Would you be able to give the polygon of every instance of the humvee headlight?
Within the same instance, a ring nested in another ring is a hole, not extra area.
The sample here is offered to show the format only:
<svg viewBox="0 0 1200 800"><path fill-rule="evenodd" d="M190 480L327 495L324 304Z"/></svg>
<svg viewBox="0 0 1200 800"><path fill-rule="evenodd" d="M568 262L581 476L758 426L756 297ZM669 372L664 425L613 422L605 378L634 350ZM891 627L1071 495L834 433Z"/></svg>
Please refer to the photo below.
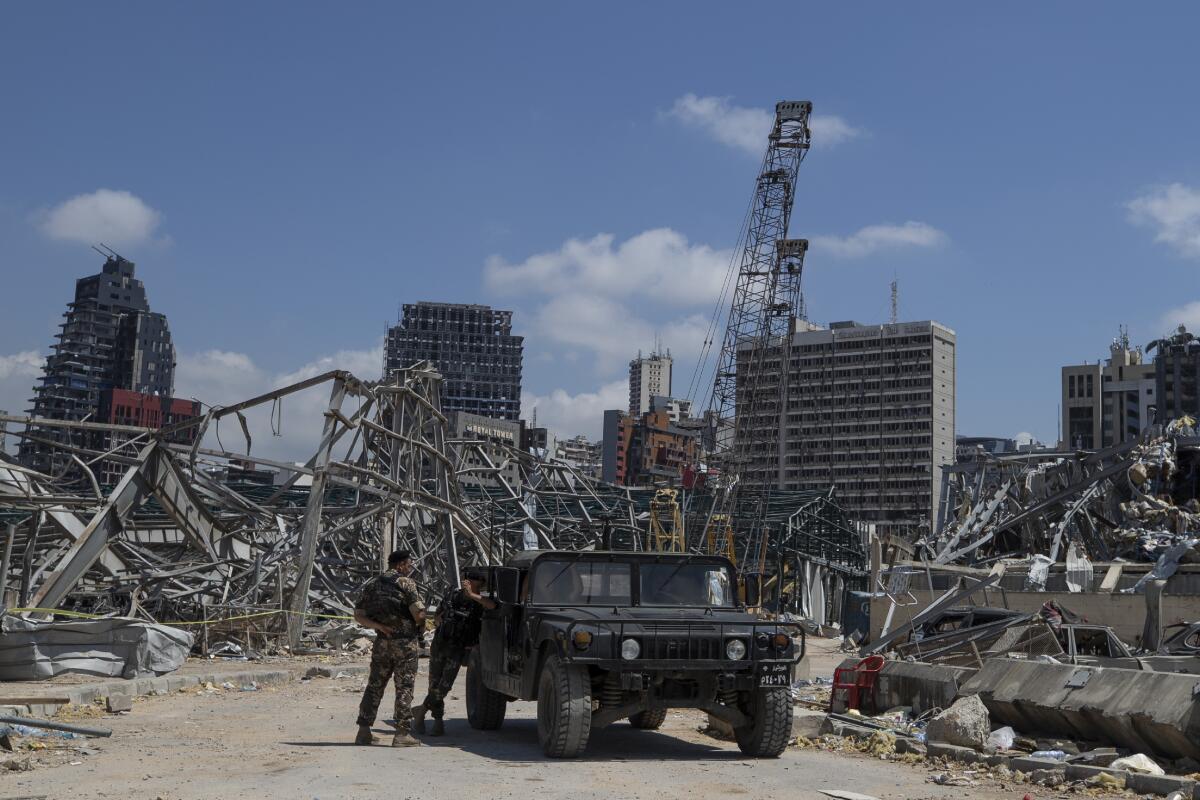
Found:
<svg viewBox="0 0 1200 800"><path fill-rule="evenodd" d="M572 637L574 646L580 650L586 650L591 645L593 637L591 633L587 631L576 631Z"/></svg>
<svg viewBox="0 0 1200 800"><path fill-rule="evenodd" d="M740 660L746 655L746 646L742 640L738 639L730 639L726 645L726 655L729 660Z"/></svg>
<svg viewBox="0 0 1200 800"><path fill-rule="evenodd" d="M622 641L620 650L621 656L624 660L635 660L640 654L640 645L638 641L634 639L628 638Z"/></svg>

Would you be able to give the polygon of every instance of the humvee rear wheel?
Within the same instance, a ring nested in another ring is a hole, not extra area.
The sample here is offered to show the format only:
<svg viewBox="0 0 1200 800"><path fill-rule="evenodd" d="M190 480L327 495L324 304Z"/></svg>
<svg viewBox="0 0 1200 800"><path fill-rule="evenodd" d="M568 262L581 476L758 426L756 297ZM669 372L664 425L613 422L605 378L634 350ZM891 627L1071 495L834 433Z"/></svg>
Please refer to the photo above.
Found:
<svg viewBox="0 0 1200 800"><path fill-rule="evenodd" d="M629 716L629 723L635 728L647 730L656 730L664 723L667 711L665 708L645 710Z"/></svg>
<svg viewBox="0 0 1200 800"><path fill-rule="evenodd" d="M790 693L787 688L770 688L751 692L743 708L748 718L747 724L734 730L739 749L748 756L777 758L785 749L791 736L793 711Z"/></svg>
<svg viewBox="0 0 1200 800"><path fill-rule="evenodd" d="M468 662L466 681L466 705L469 724L474 728L481 730L494 730L500 728L505 718L507 702L507 696L486 687L483 681L482 665L478 646L471 650Z"/></svg>
<svg viewBox="0 0 1200 800"><path fill-rule="evenodd" d="M591 727L591 683L586 667L564 663L555 655L551 655L545 663L539 683L537 716L539 741L546 756L554 758L567 758L579 756L586 747Z"/></svg>

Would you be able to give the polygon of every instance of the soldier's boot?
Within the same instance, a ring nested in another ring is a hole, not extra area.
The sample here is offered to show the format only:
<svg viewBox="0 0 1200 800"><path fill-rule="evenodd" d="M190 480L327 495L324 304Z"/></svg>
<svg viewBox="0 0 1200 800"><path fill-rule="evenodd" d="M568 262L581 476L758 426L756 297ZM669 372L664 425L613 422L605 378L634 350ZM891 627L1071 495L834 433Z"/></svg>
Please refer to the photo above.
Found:
<svg viewBox="0 0 1200 800"><path fill-rule="evenodd" d="M444 736L444 722L442 718L434 718L432 724L432 728L430 732L431 736Z"/></svg>
<svg viewBox="0 0 1200 800"><path fill-rule="evenodd" d="M398 732L393 737L391 744L392 747L407 747L420 746L420 741L415 738L409 733L402 733Z"/></svg>
<svg viewBox="0 0 1200 800"><path fill-rule="evenodd" d="M372 745L376 740L372 733L370 725L358 725L359 730L354 743L356 745Z"/></svg>
<svg viewBox="0 0 1200 800"><path fill-rule="evenodd" d="M414 735L424 735L426 731L425 726L426 709L423 703L412 707L411 710L412 714L411 731Z"/></svg>

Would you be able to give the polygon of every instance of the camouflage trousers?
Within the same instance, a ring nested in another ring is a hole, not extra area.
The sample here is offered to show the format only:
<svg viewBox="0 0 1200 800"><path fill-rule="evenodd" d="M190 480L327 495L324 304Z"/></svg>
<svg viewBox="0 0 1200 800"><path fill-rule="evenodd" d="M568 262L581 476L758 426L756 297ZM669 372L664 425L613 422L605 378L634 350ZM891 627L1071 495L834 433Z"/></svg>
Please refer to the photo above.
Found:
<svg viewBox="0 0 1200 800"><path fill-rule="evenodd" d="M368 681L360 705L357 723L361 725L373 725L390 678L395 684L394 716L399 730L406 731L411 722L411 708L418 665L419 644L415 638L388 639L377 638L373 647Z"/></svg>
<svg viewBox="0 0 1200 800"><path fill-rule="evenodd" d="M444 714L444 699L454 684L466 651L462 647L444 643L435 639L430 652L427 695L423 703L425 709L434 719L442 719Z"/></svg>

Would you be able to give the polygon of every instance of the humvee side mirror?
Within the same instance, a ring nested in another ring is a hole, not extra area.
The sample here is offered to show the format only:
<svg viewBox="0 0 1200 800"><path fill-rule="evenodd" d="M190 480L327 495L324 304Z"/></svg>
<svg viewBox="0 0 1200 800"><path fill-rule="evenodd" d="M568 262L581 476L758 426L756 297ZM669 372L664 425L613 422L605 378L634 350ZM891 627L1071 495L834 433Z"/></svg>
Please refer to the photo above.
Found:
<svg viewBox="0 0 1200 800"><path fill-rule="evenodd" d="M500 603L514 604L519 602L520 577L520 570L510 567L493 567L491 584L494 588L495 597Z"/></svg>
<svg viewBox="0 0 1200 800"><path fill-rule="evenodd" d="M743 575L743 587L744 603L747 608L760 607L762 604L762 575L755 573Z"/></svg>

